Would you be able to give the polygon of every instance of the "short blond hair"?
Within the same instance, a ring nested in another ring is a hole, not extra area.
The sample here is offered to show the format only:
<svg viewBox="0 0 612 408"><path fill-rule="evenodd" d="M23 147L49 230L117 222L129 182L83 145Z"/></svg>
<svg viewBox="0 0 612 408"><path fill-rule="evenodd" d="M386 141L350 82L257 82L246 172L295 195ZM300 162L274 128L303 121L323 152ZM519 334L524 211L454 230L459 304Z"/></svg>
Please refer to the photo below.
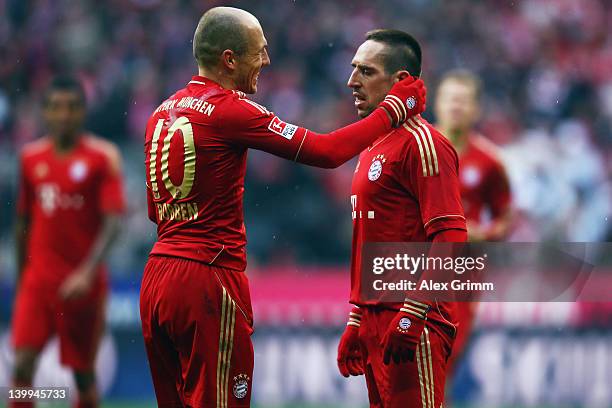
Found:
<svg viewBox="0 0 612 408"><path fill-rule="evenodd" d="M447 80L454 80L461 83L466 85L472 88L474 92L475 99L478 100L480 99L482 92L482 81L472 72L466 69L456 69L446 72L442 77L439 82L440 86Z"/></svg>

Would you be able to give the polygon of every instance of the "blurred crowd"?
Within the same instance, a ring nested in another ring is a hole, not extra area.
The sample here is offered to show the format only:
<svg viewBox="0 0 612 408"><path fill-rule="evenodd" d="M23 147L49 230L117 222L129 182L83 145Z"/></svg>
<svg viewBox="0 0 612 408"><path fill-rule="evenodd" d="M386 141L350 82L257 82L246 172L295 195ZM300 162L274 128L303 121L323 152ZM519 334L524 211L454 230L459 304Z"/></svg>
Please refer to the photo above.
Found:
<svg viewBox="0 0 612 408"><path fill-rule="evenodd" d="M576 241L611 240L612 170L612 3L607 0L452 0L342 0L313 2L304 0L244 1L223 2L245 9L259 17L268 41L272 65L261 73L258 95L252 97L287 121L325 132L356 119L350 90L346 87L351 60L366 31L384 26L408 31L421 41L424 52L423 76L429 90L427 118L435 123L432 110L437 82L446 70L461 67L475 71L484 83L483 116L478 128L499 146L512 182L516 220L512 240L533 241L552 238ZM221 2L186 0L0 0L0 275L12 274L12 217L16 187L16 150L45 132L39 117L41 94L48 80L57 72L76 72L86 85L89 108L88 128L121 145L129 207L121 242L113 253L114 274L138 276L156 232L146 216L142 143L146 119L163 99L185 84L197 70L190 50L193 31L201 12ZM349 253L351 227L349 193L354 161L334 171L312 169L257 152L250 152L245 208L251 265L347 263Z"/></svg>

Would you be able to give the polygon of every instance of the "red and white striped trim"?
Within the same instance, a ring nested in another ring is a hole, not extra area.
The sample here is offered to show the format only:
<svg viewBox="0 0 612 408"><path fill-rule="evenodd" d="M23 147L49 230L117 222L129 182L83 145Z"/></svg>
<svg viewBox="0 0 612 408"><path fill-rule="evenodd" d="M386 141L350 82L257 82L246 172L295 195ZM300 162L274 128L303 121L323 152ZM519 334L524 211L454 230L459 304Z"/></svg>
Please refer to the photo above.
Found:
<svg viewBox="0 0 612 408"><path fill-rule="evenodd" d="M401 121L407 117L407 112L406 108L403 103L397 96L393 95L386 95L385 100L394 110L396 114L400 121Z"/></svg>
<svg viewBox="0 0 612 408"><path fill-rule="evenodd" d="M349 318L347 323L347 327L348 326L360 327L361 318L361 314L353 311L352 310L349 314Z"/></svg>
<svg viewBox="0 0 612 408"><path fill-rule="evenodd" d="M410 314L421 319L426 320L427 318L427 314L431 307L428 305L414 300L406 299L400 311Z"/></svg>
<svg viewBox="0 0 612 408"><path fill-rule="evenodd" d="M416 116L417 117L410 118L409 121L411 121L416 122L423 130L424 128L426 135L427 133L427 138L432 148L432 153L434 161L434 167L437 175L438 173L439 175L439 170L437 154L435 148L435 147L431 133L429 128L421 121L420 117Z"/></svg>
<svg viewBox="0 0 612 408"><path fill-rule="evenodd" d="M193 84L191 83L195 84L206 85L206 83L201 81L193 80L192 80L187 84Z"/></svg>
<svg viewBox="0 0 612 408"><path fill-rule="evenodd" d="M418 146L420 155L423 174L424 177L439 175L439 168L437 154L429 128L417 117L414 117L409 119L403 124L404 128L410 132L414 137Z"/></svg>
<svg viewBox="0 0 612 408"><path fill-rule="evenodd" d="M422 408L436 408L437 401L435 399L435 377L433 368L431 348L431 343L429 335L429 331L426 326L420 337L420 342L417 346L416 351L416 356L417 368L419 379ZM442 403L440 403L439 407L442 407Z"/></svg>
<svg viewBox="0 0 612 408"><path fill-rule="evenodd" d="M270 115L270 112L263 106L259 104L248 99L244 98L245 99L240 99L249 104L257 109L263 114Z"/></svg>
<svg viewBox="0 0 612 408"><path fill-rule="evenodd" d="M269 111L263 106L245 97L247 96L242 92L240 91L232 91L235 93L239 96L239 100L247 103L255 108L260 112L263 114L269 115L272 113Z"/></svg>

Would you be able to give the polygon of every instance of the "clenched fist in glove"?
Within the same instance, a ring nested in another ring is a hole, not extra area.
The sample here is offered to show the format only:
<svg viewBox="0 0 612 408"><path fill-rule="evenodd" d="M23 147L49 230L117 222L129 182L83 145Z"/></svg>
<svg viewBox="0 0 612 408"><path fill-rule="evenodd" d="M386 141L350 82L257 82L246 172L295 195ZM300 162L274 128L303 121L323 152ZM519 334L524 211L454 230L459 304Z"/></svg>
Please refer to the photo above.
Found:
<svg viewBox="0 0 612 408"><path fill-rule="evenodd" d="M410 76L394 84L383 101L378 105L385 109L391 117L393 127L398 127L405 122L408 118L421 113L425 110L426 102L426 88L423 81Z"/></svg>
<svg viewBox="0 0 612 408"><path fill-rule="evenodd" d="M361 311L358 307L354 307L350 313L348 322L345 330L339 342L337 360L339 371L344 377L364 375L364 362L362 359L361 349L358 337L361 319Z"/></svg>
<svg viewBox="0 0 612 408"><path fill-rule="evenodd" d="M415 352L421 336L424 330L428 312L430 307L427 305L416 301L406 300L403 306L391 322L381 342L384 354L383 359L384 364L388 364L392 361L397 364L401 362L414 361Z"/></svg>

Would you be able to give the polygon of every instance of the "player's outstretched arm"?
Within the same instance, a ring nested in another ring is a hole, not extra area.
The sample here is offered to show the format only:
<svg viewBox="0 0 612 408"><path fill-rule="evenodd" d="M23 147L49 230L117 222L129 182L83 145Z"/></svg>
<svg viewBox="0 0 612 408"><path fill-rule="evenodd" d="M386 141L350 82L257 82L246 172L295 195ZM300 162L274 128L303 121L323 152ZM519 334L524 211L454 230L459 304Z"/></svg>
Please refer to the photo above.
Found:
<svg viewBox="0 0 612 408"><path fill-rule="evenodd" d="M237 103L227 107L219 119L219 126L231 141L243 148L253 148L308 165L325 168L336 168L358 154L377 139L403 123L407 119L422 112L425 108L426 90L422 80L410 77L395 83L385 100L366 118L326 134L321 134L285 122L263 107L247 99L237 92Z"/></svg>
<svg viewBox="0 0 612 408"><path fill-rule="evenodd" d="M396 83L381 104L367 118L327 134L319 134L309 131L304 137L303 143L296 156L295 160L301 163L313 166L327 168L336 168L358 154L380 137L389 132L391 128L400 126L409 118L424 112L426 100L426 89L422 80L409 77Z"/></svg>

